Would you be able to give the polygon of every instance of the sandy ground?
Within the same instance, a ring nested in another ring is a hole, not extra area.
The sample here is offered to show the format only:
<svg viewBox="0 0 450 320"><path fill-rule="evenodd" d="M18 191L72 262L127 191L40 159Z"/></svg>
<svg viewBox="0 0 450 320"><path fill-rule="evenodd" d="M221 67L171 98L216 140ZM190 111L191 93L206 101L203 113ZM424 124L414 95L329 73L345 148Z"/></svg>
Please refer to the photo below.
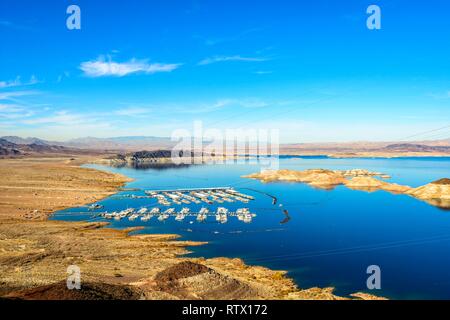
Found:
<svg viewBox="0 0 450 320"><path fill-rule="evenodd" d="M38 158L0 159L0 219L16 218L39 219L45 219L47 215L54 211L95 202L112 194L129 179L122 176L90 169L78 167L80 163L87 162L92 159L88 157L82 158Z"/></svg>
<svg viewBox="0 0 450 320"><path fill-rule="evenodd" d="M282 272L256 266L248 266L238 259L219 258L211 259L190 259L183 257L189 247L204 244L187 241L178 241L176 235L129 235L134 230L114 230L101 223L47 221L48 214L63 208L91 203L110 195L129 179L119 175L79 167L79 164L95 160L89 157L77 158L0 159L0 253L0 296L24 299L343 299L334 295L331 288L315 288L301 290ZM67 268L71 265L77 265L81 271L82 290L74 292L66 288ZM354 299L376 299L371 295L355 294Z"/></svg>

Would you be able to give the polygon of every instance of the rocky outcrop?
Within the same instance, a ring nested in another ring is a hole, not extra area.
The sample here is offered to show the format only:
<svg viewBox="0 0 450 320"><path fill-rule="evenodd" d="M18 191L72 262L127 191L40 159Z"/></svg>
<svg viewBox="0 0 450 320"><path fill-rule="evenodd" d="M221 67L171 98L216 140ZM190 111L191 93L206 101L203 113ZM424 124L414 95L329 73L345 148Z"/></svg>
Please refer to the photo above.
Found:
<svg viewBox="0 0 450 320"><path fill-rule="evenodd" d="M331 170L317 169L311 169L303 171L285 170L267 170L260 173L253 174L246 176L248 178L257 179L267 183L268 182L280 181L295 182L301 182L309 184L315 187L326 189L331 189L338 185L342 184L346 181L345 177L341 174Z"/></svg>
<svg viewBox="0 0 450 320"><path fill-rule="evenodd" d="M246 176L246 177L260 180L264 182L283 181L299 182L306 183L312 186L324 189L331 189L338 185L349 184L354 188L363 187L381 187L383 182L373 178L374 176L389 177L389 176L382 173L369 171L363 169L341 170L311 169L302 171L286 170L269 170ZM388 190L388 185L384 187ZM353 178L350 180L347 178Z"/></svg>
<svg viewBox="0 0 450 320"><path fill-rule="evenodd" d="M18 145L15 144L8 141L4 139L0 139L0 156L15 156L21 154L21 153L18 149Z"/></svg>
<svg viewBox="0 0 450 320"><path fill-rule="evenodd" d="M325 189L332 189L339 185L344 185L350 189L371 192L382 190L395 194L406 194L425 201L434 206L445 209L450 209L450 179L444 178L421 187L415 188L388 182L375 178L377 176L384 178L390 177L382 173L372 172L363 169L343 170L310 169L302 171L286 170L270 170L245 176L247 178L257 179L265 183L277 181L296 182L306 183L314 187Z"/></svg>
<svg viewBox="0 0 450 320"><path fill-rule="evenodd" d="M412 188L408 186L404 186L379 180L375 178L371 177L363 177L357 176L343 183L349 188L356 190L361 190L370 192L373 191L382 190L393 193L400 194L408 191Z"/></svg>
<svg viewBox="0 0 450 320"><path fill-rule="evenodd" d="M450 179L444 178L431 183L408 191L407 194L408 194L414 197L425 201L432 205L442 208L446 209L450 209Z"/></svg>
<svg viewBox="0 0 450 320"><path fill-rule="evenodd" d="M92 282L82 283L82 287L81 290L71 290L67 288L67 281L61 281L56 283L18 291L12 292L2 298L8 299L21 300L136 300L145 299L145 293L135 287L125 285L121 285L98 282Z"/></svg>
<svg viewBox="0 0 450 320"><path fill-rule="evenodd" d="M53 145L49 145L42 143L21 144L17 144L9 141L5 139L0 138L0 156L12 157L22 155L36 154L53 153L62 153L60 154L69 153L76 150L66 148L61 146Z"/></svg>
<svg viewBox="0 0 450 320"><path fill-rule="evenodd" d="M450 152L450 147L448 146L432 146L420 144L392 144L383 148L387 151L404 152L443 152L447 153Z"/></svg>

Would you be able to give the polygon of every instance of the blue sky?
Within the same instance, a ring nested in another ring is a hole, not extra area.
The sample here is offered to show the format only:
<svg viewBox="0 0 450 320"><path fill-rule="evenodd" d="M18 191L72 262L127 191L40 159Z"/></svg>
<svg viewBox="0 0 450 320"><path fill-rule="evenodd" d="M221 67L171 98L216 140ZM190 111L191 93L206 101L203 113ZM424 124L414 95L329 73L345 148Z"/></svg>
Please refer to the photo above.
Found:
<svg viewBox="0 0 450 320"><path fill-rule="evenodd" d="M201 1L152 1L128 0L122 4L118 1L84 0L61 1L1 0L0 8L0 135L36 136L47 139L62 140L86 136L104 137L137 135L170 136L175 129L191 129L195 120L202 120L204 127L221 129L247 127L280 129L281 142L351 141L360 140L395 140L450 125L450 3L444 0L418 1L395 0L311 1ZM382 15L382 30L371 31L366 28L366 9L371 4L380 5ZM66 9L71 3L81 7L81 30L67 30L66 25ZM448 138L450 130L443 130L417 138Z"/></svg>

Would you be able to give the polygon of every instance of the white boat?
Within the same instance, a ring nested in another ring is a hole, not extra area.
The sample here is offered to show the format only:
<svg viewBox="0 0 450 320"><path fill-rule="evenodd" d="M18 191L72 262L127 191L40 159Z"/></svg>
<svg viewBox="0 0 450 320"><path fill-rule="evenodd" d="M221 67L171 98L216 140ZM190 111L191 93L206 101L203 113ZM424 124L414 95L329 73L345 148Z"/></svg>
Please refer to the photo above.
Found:
<svg viewBox="0 0 450 320"><path fill-rule="evenodd" d="M175 220L180 221L184 220L187 214L189 214L190 210L189 208L184 208L176 215Z"/></svg>
<svg viewBox="0 0 450 320"><path fill-rule="evenodd" d="M176 209L170 208L168 209L161 214L159 215L158 219L159 221L163 221L169 218L171 214L172 214L176 211L174 210Z"/></svg>
<svg viewBox="0 0 450 320"><path fill-rule="evenodd" d="M132 214L129 218L129 221L133 221L137 219L139 216L139 215L135 213L136 214Z"/></svg>
<svg viewBox="0 0 450 320"><path fill-rule="evenodd" d="M220 217L220 223L226 223L228 219L227 215L226 213L222 213Z"/></svg>
<svg viewBox="0 0 450 320"><path fill-rule="evenodd" d="M207 215L205 214L199 213L197 216L197 221L202 222L206 220L207 219Z"/></svg>
<svg viewBox="0 0 450 320"><path fill-rule="evenodd" d="M180 212L180 213L185 214L185 215L190 213L190 209L185 207L186 208L183 208Z"/></svg>
<svg viewBox="0 0 450 320"><path fill-rule="evenodd" d="M216 221L223 223L227 222L227 219L228 209L221 207L219 207L216 212Z"/></svg>
<svg viewBox="0 0 450 320"><path fill-rule="evenodd" d="M184 220L186 216L184 214L178 213L175 218L176 221L182 221Z"/></svg>
<svg viewBox="0 0 450 320"><path fill-rule="evenodd" d="M111 219L115 217L115 212L111 213L105 213L104 212L103 217L107 219Z"/></svg>
<svg viewBox="0 0 450 320"><path fill-rule="evenodd" d="M253 218L252 214L248 213L245 213L243 217L243 221L244 223L248 223L252 222L252 218Z"/></svg>
<svg viewBox="0 0 450 320"><path fill-rule="evenodd" d="M197 221L202 222L206 220L207 219L207 215L209 212L210 211L206 208L202 207L200 210L198 215L197 216Z"/></svg>
<svg viewBox="0 0 450 320"><path fill-rule="evenodd" d="M174 208L171 208L167 209L165 212L164 210L164 214L165 214L169 215L174 213L175 211L175 209Z"/></svg>
<svg viewBox="0 0 450 320"><path fill-rule="evenodd" d="M244 217L245 213L249 210L246 208L240 208L236 210L236 215L239 221L243 221L244 219Z"/></svg>
<svg viewBox="0 0 450 320"><path fill-rule="evenodd" d="M217 210L218 213L224 214L228 214L228 209L223 207L219 207Z"/></svg>
<svg viewBox="0 0 450 320"><path fill-rule="evenodd" d="M148 209L144 207L142 208L136 213L141 214L145 214L148 210Z"/></svg>
<svg viewBox="0 0 450 320"><path fill-rule="evenodd" d="M89 210L94 210L103 208L103 206L99 204L92 204L89 206L88 207Z"/></svg>
<svg viewBox="0 0 450 320"><path fill-rule="evenodd" d="M165 213L162 213L162 214L158 216L158 220L161 221L163 221L169 218L169 215Z"/></svg>
<svg viewBox="0 0 450 320"><path fill-rule="evenodd" d="M153 208L150 212L150 214L155 215L160 213L160 209L158 208Z"/></svg>
<svg viewBox="0 0 450 320"><path fill-rule="evenodd" d="M119 213L122 214L126 216L134 212L135 210L133 208L129 208L125 210L123 210Z"/></svg>
<svg viewBox="0 0 450 320"><path fill-rule="evenodd" d="M134 209L130 208L130 209L123 210L118 213L118 215L120 218L124 218L128 216L130 214L134 212Z"/></svg>
<svg viewBox="0 0 450 320"><path fill-rule="evenodd" d="M141 217L141 221L146 222L150 220L151 220L152 216L151 214L147 214Z"/></svg>

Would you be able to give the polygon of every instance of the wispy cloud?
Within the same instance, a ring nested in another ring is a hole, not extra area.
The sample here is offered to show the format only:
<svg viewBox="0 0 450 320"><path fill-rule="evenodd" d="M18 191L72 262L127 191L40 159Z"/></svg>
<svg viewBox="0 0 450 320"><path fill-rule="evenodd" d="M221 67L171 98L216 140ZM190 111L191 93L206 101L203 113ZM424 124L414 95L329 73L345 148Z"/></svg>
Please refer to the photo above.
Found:
<svg viewBox="0 0 450 320"><path fill-rule="evenodd" d="M16 91L0 92L0 101L11 101L16 102L20 101L21 104L23 102L19 99L22 97L36 95L40 93L39 91L35 91L24 90L20 91Z"/></svg>
<svg viewBox="0 0 450 320"><path fill-rule="evenodd" d="M244 57L239 55L236 55L232 56L217 56L206 58L199 62L198 65L207 65L215 63L224 62L234 61L249 62L263 62L268 60L267 58L255 57Z"/></svg>
<svg viewBox="0 0 450 320"><path fill-rule="evenodd" d="M221 110L225 108L233 107L252 108L260 108L265 107L270 105L269 103L260 99L256 98L251 98L235 99L228 98L224 99L219 99L213 102L209 103L199 103L194 105L188 106L184 105L176 106L169 107L179 113L190 114L197 114L208 113Z"/></svg>
<svg viewBox="0 0 450 320"><path fill-rule="evenodd" d="M89 61L81 63L80 68L87 77L105 77L110 76L121 77L137 73L153 74L163 72L170 72L180 67L181 64L150 63L146 60L138 60L134 58L127 62L115 62L109 57L101 56L95 60Z"/></svg>
<svg viewBox="0 0 450 320"><path fill-rule="evenodd" d="M199 35L194 35L194 39L195 38L203 40L205 45L209 46L213 46L219 44L235 41L243 40L249 37L247 36L251 34L257 33L263 30L262 28L252 28L243 31L240 33L232 35L221 37L207 38L203 36Z"/></svg>
<svg viewBox="0 0 450 320"><path fill-rule="evenodd" d="M252 73L259 75L264 75L271 74L274 72L270 71L256 71Z"/></svg>
<svg viewBox="0 0 450 320"><path fill-rule="evenodd" d="M71 113L63 110L64 111L56 111L53 115L24 120L22 123L30 125L43 124L49 124L70 125L81 124L85 123L87 119L85 116Z"/></svg>
<svg viewBox="0 0 450 320"><path fill-rule="evenodd" d="M0 20L0 27L8 28L12 29L21 30L32 30L32 28L31 27L19 24L10 21L4 20Z"/></svg>
<svg viewBox="0 0 450 320"><path fill-rule="evenodd" d="M64 71L63 73L58 76L56 82L59 83L60 83L65 79L70 77L70 73L68 71Z"/></svg>
<svg viewBox="0 0 450 320"><path fill-rule="evenodd" d="M119 109L114 112L115 115L124 116L129 116L131 117L136 116L140 116L148 114L152 112L152 110L151 108L139 107L128 107L120 109Z"/></svg>
<svg viewBox="0 0 450 320"><path fill-rule="evenodd" d="M20 106L12 104L1 104L0 102L0 112L15 112L22 111L22 108Z"/></svg>
<svg viewBox="0 0 450 320"><path fill-rule="evenodd" d="M0 119L24 119L22 118L33 116L34 112L30 110L28 110L23 106L15 104L1 104L0 102Z"/></svg>
<svg viewBox="0 0 450 320"><path fill-rule="evenodd" d="M438 100L449 99L450 97L450 91L446 91L448 92L434 93L429 93L426 95L434 99Z"/></svg>
<svg viewBox="0 0 450 320"><path fill-rule="evenodd" d="M20 76L17 76L15 79L11 80L4 81L0 81L0 88L6 88L22 86L34 85L35 84L40 83L40 82L36 77L35 75L32 75L28 81L24 82L22 81Z"/></svg>

